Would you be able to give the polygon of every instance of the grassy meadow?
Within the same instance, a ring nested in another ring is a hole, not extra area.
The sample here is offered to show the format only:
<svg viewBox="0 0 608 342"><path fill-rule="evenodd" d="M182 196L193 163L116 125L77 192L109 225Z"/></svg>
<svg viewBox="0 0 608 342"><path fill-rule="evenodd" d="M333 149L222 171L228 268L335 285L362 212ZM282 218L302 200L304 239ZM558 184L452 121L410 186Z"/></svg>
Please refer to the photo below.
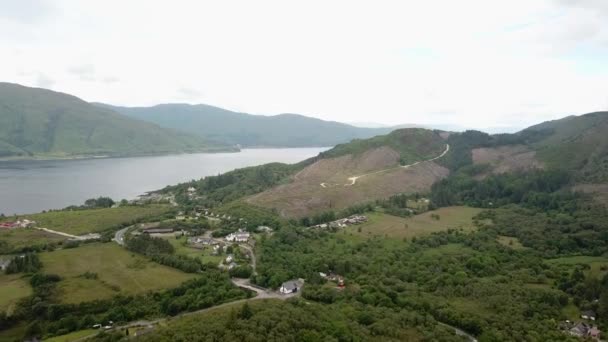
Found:
<svg viewBox="0 0 608 342"><path fill-rule="evenodd" d="M76 303L100 299L106 299L118 294L133 294L174 287L197 276L154 263L141 256L129 252L114 243L101 244L97 243L82 246L77 248L59 250L51 252L40 253L40 258L43 264L44 273L57 274L63 279L58 284L59 300L64 303Z"/></svg>
<svg viewBox="0 0 608 342"><path fill-rule="evenodd" d="M31 295L32 291L27 278L23 278L21 274L12 274L10 275L0 274L0 312L12 312L16 303L21 299Z"/></svg>
<svg viewBox="0 0 608 342"><path fill-rule="evenodd" d="M32 228L19 228L21 229L4 230L0 231L0 243L2 243L0 251L5 250L11 251L20 249L27 246L42 245L49 243L62 241L67 238L63 236L46 232Z"/></svg>
<svg viewBox="0 0 608 342"><path fill-rule="evenodd" d="M159 205L151 205L147 206L127 206L115 208L94 209L67 211L55 211L23 216L36 221L38 226L74 235L79 235L96 232L100 232L110 228L125 224L128 224L141 219L161 215L171 210L171 206Z"/></svg>
<svg viewBox="0 0 608 342"><path fill-rule="evenodd" d="M366 224L351 226L345 229L350 232L363 236L369 237L376 236L384 236L394 238L410 238L430 234L434 232L446 230L450 228L455 229L459 229L470 230L474 228L472 221L473 217L478 214L481 210L476 208L455 206L456 207L447 207L406 218L399 217L381 213L373 213L368 216L369 220Z"/></svg>

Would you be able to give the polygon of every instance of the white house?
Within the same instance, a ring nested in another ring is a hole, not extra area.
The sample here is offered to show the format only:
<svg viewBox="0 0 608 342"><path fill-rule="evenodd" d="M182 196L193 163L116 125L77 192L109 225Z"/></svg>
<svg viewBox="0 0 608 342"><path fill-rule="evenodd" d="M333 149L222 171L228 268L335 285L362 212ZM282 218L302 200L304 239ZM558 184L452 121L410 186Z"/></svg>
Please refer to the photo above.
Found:
<svg viewBox="0 0 608 342"><path fill-rule="evenodd" d="M248 241L250 237L250 233L246 232L238 232L236 233L232 233L226 236L225 239L226 241L231 242L246 242Z"/></svg>
<svg viewBox="0 0 608 342"><path fill-rule="evenodd" d="M291 280L286 282L282 284L279 290L281 294L289 294L298 292L301 288L303 284L303 280L297 279L299 280Z"/></svg>

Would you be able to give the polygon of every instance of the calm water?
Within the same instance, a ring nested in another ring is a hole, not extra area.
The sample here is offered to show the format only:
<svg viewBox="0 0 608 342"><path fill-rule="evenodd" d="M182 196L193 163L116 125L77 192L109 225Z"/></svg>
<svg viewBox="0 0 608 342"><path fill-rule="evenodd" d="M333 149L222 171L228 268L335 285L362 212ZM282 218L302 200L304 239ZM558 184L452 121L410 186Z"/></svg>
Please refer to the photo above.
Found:
<svg viewBox="0 0 608 342"><path fill-rule="evenodd" d="M192 154L146 157L99 159L51 161L0 161L0 212L7 215L39 212L48 209L58 209L75 204L82 204L86 199L101 196L108 196L116 200L133 198L147 191L159 189L165 186L221 173L238 168L274 162L294 163L316 155L326 149L322 148L291 148L289 149L246 149L239 153L199 154Z"/></svg>

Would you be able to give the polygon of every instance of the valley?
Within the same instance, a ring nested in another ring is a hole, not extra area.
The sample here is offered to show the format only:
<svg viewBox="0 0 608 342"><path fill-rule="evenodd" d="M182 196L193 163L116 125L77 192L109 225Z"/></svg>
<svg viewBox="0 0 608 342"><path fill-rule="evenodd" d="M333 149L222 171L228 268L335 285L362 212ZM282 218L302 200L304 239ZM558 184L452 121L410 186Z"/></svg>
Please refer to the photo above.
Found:
<svg viewBox="0 0 608 342"><path fill-rule="evenodd" d="M6 291L0 293L6 329L0 332L1 338L37 334L44 337L104 341L128 337L144 341L180 340L193 335L206 339L255 339L271 334L279 339L296 335L317 340L320 336L347 337L364 340L423 340L456 341L537 340L574 341L569 333L579 321L603 329L608 291L603 285L607 272L605 233L608 211L587 182L600 178L602 171L587 164L580 170L559 167L543 152L545 141L554 138L555 131L490 136L479 132L449 133L414 128L398 130L386 135L340 145L296 164L274 163L247 167L166 187L137 200L114 203L104 197L62 210L0 219L8 225L14 220L36 221L29 228L11 228L0 233L1 260L10 261L0 281ZM579 317L591 310L599 316L595 321Z"/></svg>

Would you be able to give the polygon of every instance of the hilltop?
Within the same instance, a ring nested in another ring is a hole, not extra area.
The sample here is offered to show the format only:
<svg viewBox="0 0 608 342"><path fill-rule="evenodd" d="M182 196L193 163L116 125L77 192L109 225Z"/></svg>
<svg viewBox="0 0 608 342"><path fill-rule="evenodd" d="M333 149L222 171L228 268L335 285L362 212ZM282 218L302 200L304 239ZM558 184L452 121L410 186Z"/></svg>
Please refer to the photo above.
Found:
<svg viewBox="0 0 608 342"><path fill-rule="evenodd" d="M127 117L110 110L94 106L74 96L39 88L32 88L10 83L0 83L0 158L20 157L25 158L39 157L52 158L66 158L84 156L118 156L167 153L224 150L231 149L223 144L212 143L198 136L162 128L157 125Z"/></svg>
<svg viewBox="0 0 608 342"><path fill-rule="evenodd" d="M449 148L441 132L413 128L397 130L387 135L364 140L356 140L350 143L337 146L302 164L307 165L292 177L291 181L246 199L248 203L277 210L284 217L300 217L328 210L339 210L357 204L387 197L400 193L427 192L433 183L449 174L448 169L434 162L445 153Z"/></svg>
<svg viewBox="0 0 608 342"><path fill-rule="evenodd" d="M361 128L342 123L318 119L296 114L282 114L270 116L241 113L203 104L196 105L180 104L163 104L150 107L119 107L102 104L95 104L103 108L108 108L130 117L151 122L167 128L177 129L196 134L228 144L238 144L245 147L317 147L332 146L342 143L346 143L353 139L366 138L388 133L393 129L389 127L377 128Z"/></svg>

